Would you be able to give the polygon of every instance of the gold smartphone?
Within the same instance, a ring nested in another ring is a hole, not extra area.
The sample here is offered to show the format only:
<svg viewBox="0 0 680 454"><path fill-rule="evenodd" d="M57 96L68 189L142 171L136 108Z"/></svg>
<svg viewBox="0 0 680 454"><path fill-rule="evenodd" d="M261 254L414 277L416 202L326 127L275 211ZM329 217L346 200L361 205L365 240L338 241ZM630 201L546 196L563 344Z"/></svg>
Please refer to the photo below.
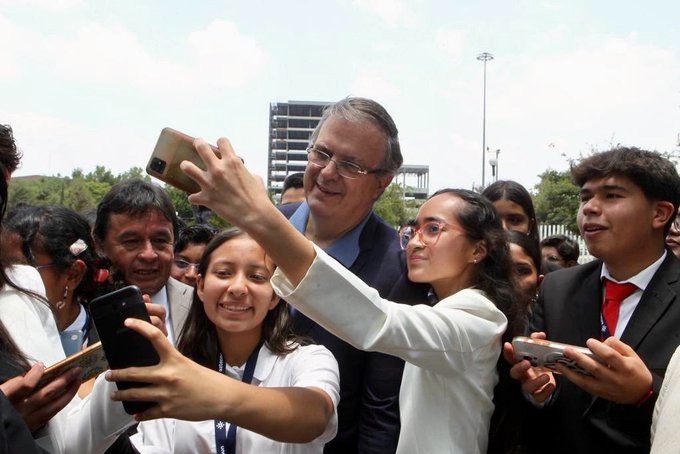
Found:
<svg viewBox="0 0 680 454"><path fill-rule="evenodd" d="M82 367L82 372L81 379L84 382L92 378L109 369L109 366L100 341L46 368L42 376L35 389L39 389L43 387L65 372L74 367Z"/></svg>
<svg viewBox="0 0 680 454"><path fill-rule="evenodd" d="M196 183L183 172L180 167L180 163L185 160L193 163L204 171L206 167L193 145L194 138L171 128L167 127L162 130L160 135L146 168L146 172L150 175L159 179L185 192L192 194L200 191L200 186ZM210 145L217 156L221 157L220 153L217 147Z"/></svg>

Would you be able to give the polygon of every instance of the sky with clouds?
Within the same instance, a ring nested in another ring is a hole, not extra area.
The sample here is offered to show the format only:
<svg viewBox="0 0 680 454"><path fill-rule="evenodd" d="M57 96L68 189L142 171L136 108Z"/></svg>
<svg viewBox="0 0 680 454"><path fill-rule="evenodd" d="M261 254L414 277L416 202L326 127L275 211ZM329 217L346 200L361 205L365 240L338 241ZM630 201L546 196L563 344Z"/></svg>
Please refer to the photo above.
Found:
<svg viewBox="0 0 680 454"><path fill-rule="evenodd" d="M0 123L11 125L25 158L16 175L69 175L76 167L88 172L100 164L117 173L135 166L144 167L162 127L168 126L214 142L219 136L228 136L251 170L266 176L269 102L293 100L334 101L349 95L370 97L382 103L396 120L406 163L430 165L430 192L443 187L469 187L481 184L483 65L475 56L486 50L496 57L487 64L486 143L491 150L499 149L499 176L533 187L545 169L567 169L567 160L617 144L667 151L678 150L680 127L680 3L676 0L640 2L571 0L462 1L458 0L375 0L219 1L197 2L175 1L0 0ZM486 179L491 178L487 158Z"/></svg>

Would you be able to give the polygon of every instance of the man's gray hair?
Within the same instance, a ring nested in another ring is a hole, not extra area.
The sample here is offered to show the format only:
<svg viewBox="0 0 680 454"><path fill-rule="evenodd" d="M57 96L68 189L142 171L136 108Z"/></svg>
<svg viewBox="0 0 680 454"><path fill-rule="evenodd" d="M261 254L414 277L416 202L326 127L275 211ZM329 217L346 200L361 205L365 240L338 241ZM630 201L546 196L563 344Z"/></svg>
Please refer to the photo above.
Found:
<svg viewBox="0 0 680 454"><path fill-rule="evenodd" d="M331 117L339 117L351 122L370 121L378 127L386 136L386 144L385 157L383 161L378 167L386 173L395 174L402 165L403 161L398 138L398 130L393 120L384 107L375 101L370 99L358 97L348 97L328 106L324 111L320 121L310 137L310 144L312 145L316 142L321 128L327 119Z"/></svg>

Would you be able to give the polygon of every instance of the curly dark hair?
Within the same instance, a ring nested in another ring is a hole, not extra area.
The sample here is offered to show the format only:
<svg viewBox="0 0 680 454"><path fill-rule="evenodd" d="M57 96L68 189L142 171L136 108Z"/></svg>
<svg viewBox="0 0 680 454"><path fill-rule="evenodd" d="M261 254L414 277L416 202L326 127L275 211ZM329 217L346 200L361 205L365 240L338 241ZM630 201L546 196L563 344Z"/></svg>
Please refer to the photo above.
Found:
<svg viewBox="0 0 680 454"><path fill-rule="evenodd" d="M216 327L208 318L205 312L203 303L194 289L192 304L186 321L179 335L177 348L184 355L206 367L214 369L220 352ZM298 344L304 343L302 339L292 333L292 320L290 316L287 303L281 299L274 309L268 311L262 324L262 339L270 350L279 355L285 355L295 350ZM207 245L199 264L197 273L205 277L213 252L226 242L238 237L249 237L246 233L237 228L230 228L219 233Z"/></svg>
<svg viewBox="0 0 680 454"><path fill-rule="evenodd" d="M680 178L674 164L657 152L649 151L634 147L618 147L587 157L571 168L572 182L580 188L589 181L615 175L620 175L629 179L639 187L648 199L671 202L674 206L674 210L665 227L664 236L668 235L677 213L680 202Z"/></svg>

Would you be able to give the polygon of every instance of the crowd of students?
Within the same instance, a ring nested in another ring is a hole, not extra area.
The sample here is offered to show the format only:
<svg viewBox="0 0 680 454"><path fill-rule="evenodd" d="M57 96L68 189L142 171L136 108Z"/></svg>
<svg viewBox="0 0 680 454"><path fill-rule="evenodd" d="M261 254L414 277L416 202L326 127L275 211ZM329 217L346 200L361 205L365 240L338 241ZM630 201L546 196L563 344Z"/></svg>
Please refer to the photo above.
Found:
<svg viewBox="0 0 680 454"><path fill-rule="evenodd" d="M680 400L677 359L670 360L680 343L680 264L673 251L677 245L680 178L673 164L655 152L622 147L583 158L571 171L581 197L576 222L594 260L578 266L578 245L566 235L540 239L530 192L514 181L497 181L479 193L461 189L438 190L421 206L415 219L397 232L376 216L372 207L402 162L395 123L377 102L361 98L345 98L328 109L310 140L308 167L301 182L304 200L275 206L225 138L219 140L220 157L201 139L194 141L207 171L185 161L181 169L202 187L188 201L207 207L236 227L221 231L207 225L179 226L168 196L160 187L138 179L119 183L101 200L93 223L66 207L16 205L4 219L0 245L0 352L2 377L0 450L31 452L89 452L390 453L676 452L680 446L674 403ZM43 367L98 340L86 310L90 299L127 283L143 289L153 324L131 319L125 325L150 339L160 356L159 365L110 371L83 385L73 371L36 390ZM516 357L511 340L519 334L589 348L598 360L568 347L565 352L586 374L558 364L556 373ZM4 215L9 177L20 161L9 126L0 126L0 199ZM134 418L122 412L121 400L157 402ZM117 391L117 381L141 381L149 386ZM615 302L614 293L623 286L630 289Z"/></svg>

